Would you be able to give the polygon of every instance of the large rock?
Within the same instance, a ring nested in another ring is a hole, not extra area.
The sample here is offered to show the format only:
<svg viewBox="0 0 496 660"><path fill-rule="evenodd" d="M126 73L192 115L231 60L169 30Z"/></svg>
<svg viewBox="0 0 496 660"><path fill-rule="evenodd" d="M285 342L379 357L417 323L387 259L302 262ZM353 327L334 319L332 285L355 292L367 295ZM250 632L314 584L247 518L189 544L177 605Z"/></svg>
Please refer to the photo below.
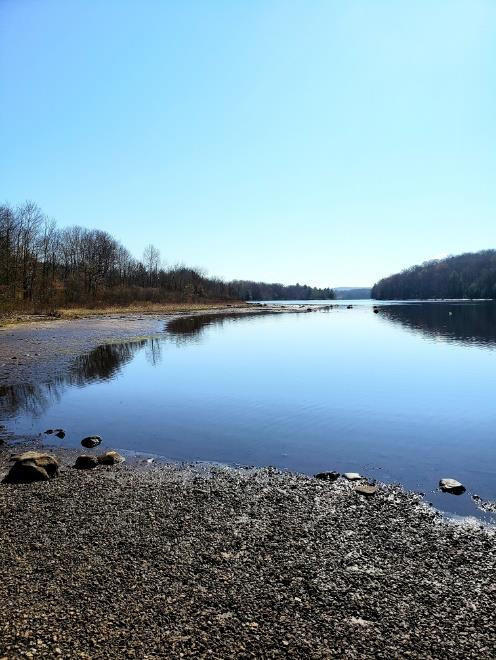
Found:
<svg viewBox="0 0 496 660"><path fill-rule="evenodd" d="M454 479L450 478L445 478L440 480L439 485L440 489L444 492L458 495L464 493L466 489L460 482Z"/></svg>
<svg viewBox="0 0 496 660"><path fill-rule="evenodd" d="M348 480L353 481L354 481L362 479L362 476L358 473L351 472L347 472L342 475Z"/></svg>
<svg viewBox="0 0 496 660"><path fill-rule="evenodd" d="M95 435L94 436L90 436L86 437L81 441L81 445L87 448L93 448L101 444L102 440L103 439L99 436Z"/></svg>
<svg viewBox="0 0 496 660"><path fill-rule="evenodd" d="M95 456L87 455L81 455L76 458L75 466L74 467L78 469L90 469L95 467L98 465L98 461Z"/></svg>
<svg viewBox="0 0 496 660"><path fill-rule="evenodd" d="M46 470L31 460L27 460L25 461L19 461L14 463L9 472L6 478L6 481L18 483L22 482L49 481L49 476Z"/></svg>
<svg viewBox="0 0 496 660"><path fill-rule="evenodd" d="M16 464L21 463L32 462L37 466L44 469L49 476L54 476L58 473L59 465L58 460L53 455L45 453L30 450L14 456L11 458Z"/></svg>
<svg viewBox="0 0 496 660"><path fill-rule="evenodd" d="M112 465L123 462L126 459L116 451L108 451L103 454L98 456L97 459L99 463L107 465Z"/></svg>
<svg viewBox="0 0 496 660"><path fill-rule="evenodd" d="M370 484L360 484L355 487L355 492L364 496L367 497L373 496L377 491L377 486Z"/></svg>

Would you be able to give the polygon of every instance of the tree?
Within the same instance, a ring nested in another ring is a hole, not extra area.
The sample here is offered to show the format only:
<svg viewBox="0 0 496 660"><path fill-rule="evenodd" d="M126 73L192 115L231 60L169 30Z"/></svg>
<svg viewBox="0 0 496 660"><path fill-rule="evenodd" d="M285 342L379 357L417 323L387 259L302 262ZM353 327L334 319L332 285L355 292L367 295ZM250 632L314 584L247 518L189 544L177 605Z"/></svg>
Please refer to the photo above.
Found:
<svg viewBox="0 0 496 660"><path fill-rule="evenodd" d="M150 244L145 248L143 255L143 261L148 277L148 282L149 286L156 286L158 281L158 274L160 266L160 252L154 245Z"/></svg>

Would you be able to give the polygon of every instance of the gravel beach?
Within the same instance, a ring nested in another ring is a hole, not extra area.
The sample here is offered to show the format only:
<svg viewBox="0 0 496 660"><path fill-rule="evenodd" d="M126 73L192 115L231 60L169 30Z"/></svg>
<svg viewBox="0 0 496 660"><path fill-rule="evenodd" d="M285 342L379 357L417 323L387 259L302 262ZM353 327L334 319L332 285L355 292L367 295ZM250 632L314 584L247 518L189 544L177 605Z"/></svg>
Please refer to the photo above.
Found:
<svg viewBox="0 0 496 660"><path fill-rule="evenodd" d="M48 482L0 485L0 559L2 567L0 586L0 657L81 658L247 657L343 658L495 658L496 548L493 530L447 522L415 496L393 486L381 486L372 498L357 494L354 483L341 478L332 483L272 469L242 470L220 467L150 464L138 458L116 466L74 470L74 452L59 449L60 475ZM5 474L10 452L4 448L1 466Z"/></svg>

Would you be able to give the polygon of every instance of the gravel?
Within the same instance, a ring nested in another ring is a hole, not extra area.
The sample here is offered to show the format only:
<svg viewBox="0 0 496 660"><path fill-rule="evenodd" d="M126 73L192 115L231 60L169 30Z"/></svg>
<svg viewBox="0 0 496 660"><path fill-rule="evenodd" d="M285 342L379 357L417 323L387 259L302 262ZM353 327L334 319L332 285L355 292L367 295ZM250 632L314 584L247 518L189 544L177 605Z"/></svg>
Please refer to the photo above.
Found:
<svg viewBox="0 0 496 660"><path fill-rule="evenodd" d="M342 478L330 482L266 468L255 470L133 462L85 471L71 468L76 454L60 449L61 474L50 481L27 484L0 484L0 557L2 573L0 584L0 658L126 658L204 657L213 658L495 658L496 548L494 530L479 526L446 522L414 495L394 486L378 485L378 492L370 498L355 492L356 485ZM8 455L5 451L0 466L6 472Z"/></svg>

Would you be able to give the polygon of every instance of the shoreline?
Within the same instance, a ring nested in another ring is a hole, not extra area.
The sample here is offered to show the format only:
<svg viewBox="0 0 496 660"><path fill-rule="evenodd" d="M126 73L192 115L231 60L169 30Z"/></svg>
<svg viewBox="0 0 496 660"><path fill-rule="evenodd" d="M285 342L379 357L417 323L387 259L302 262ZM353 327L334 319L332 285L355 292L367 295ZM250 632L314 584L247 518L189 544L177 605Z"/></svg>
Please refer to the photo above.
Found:
<svg viewBox="0 0 496 660"><path fill-rule="evenodd" d="M69 368L72 360L81 355L88 353L99 346L113 342L133 341L160 336L164 333L164 324L181 317L193 317L207 315L220 315L228 317L233 315L248 314L252 315L263 314L307 313L307 305L287 305L247 304L239 306L211 306L207 308L189 309L174 312L170 310L164 313L150 312L119 314L98 314L75 318L63 319L42 319L30 320L14 325L0 327L0 386L46 381L57 378ZM315 305L313 312L331 305Z"/></svg>
<svg viewBox="0 0 496 660"><path fill-rule="evenodd" d="M413 657L492 657L495 633L496 589L491 581L496 567L495 532L476 525L457 525L445 520L416 495L396 486L380 484L373 498L357 494L353 483L341 478L332 483L272 468L239 469L215 465L148 462L138 456L119 465L82 470L72 468L77 450L57 449L51 452L61 461L60 474L49 481L26 484L0 484L0 554L5 572L0 587L0 603L10 615L0 620L0 650L8 657L103 657L199 657ZM9 457L3 449L0 464L4 474Z"/></svg>

